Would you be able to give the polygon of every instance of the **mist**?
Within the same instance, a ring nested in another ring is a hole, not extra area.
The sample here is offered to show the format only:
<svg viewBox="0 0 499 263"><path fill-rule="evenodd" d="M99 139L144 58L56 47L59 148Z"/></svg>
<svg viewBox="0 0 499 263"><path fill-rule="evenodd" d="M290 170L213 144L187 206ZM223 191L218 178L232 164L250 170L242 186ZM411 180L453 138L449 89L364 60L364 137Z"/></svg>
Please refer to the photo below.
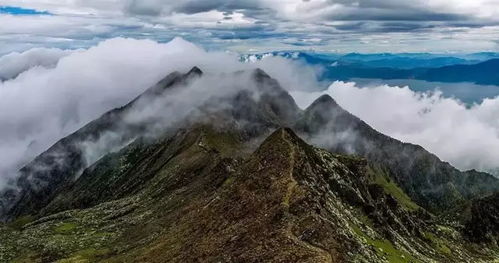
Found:
<svg viewBox="0 0 499 263"><path fill-rule="evenodd" d="M177 94L170 94L172 99L166 102L169 108L157 108L165 105L165 101L155 106L155 101L144 103L147 107L137 107L125 117L126 124L132 124L140 120L156 120L159 130L192 113L194 109L208 99L226 95L248 84L232 78L222 77L221 73L227 73L260 67L282 83L287 88L297 90L316 85L317 71L302 64L277 57L253 63L242 63L237 53L217 52L208 52L197 46L180 38L175 39L168 43L159 43L149 40L142 40L115 38L103 42L87 50L61 51L32 50L19 54L11 54L1 58L5 62L2 68L11 69L8 79L0 83L0 159L0 187L17 175L17 171L60 139L74 132L86 124L110 110L124 105L173 71L186 72L194 66L200 67L208 76L201 82L194 81L190 87ZM107 134L99 140L84 142L80 145L88 166L111 150L117 150L133 138L122 141L121 134ZM50 54L39 60L39 56L29 55L42 53ZM18 56L26 58L25 62L10 58Z"/></svg>
<svg viewBox="0 0 499 263"><path fill-rule="evenodd" d="M322 94L327 94L334 98L339 105L351 113L357 116L380 132L402 141L420 145L443 160L462 170L476 169L482 171L496 173L499 166L499 121L497 117L499 113L499 97L491 99L485 99L482 103L469 106L455 98L446 98L437 90L433 92L415 92L407 86L403 87L383 85L371 87L362 87L353 82L342 82L338 81L331 84L327 90L312 92L295 91L291 93L300 107L305 108L314 100Z"/></svg>
<svg viewBox="0 0 499 263"><path fill-rule="evenodd" d="M56 66L57 62L63 57L68 55L76 51L70 50L63 50L55 48L34 48L27 51L21 53L17 52L14 52L1 57L0 58L0 81L8 80L16 77L20 74L32 68L37 67L51 68Z"/></svg>
<svg viewBox="0 0 499 263"><path fill-rule="evenodd" d="M197 107L208 101L227 96L252 84L242 80L242 75L235 79L226 74L258 67L280 82L281 86L289 91L300 107L304 108L322 94L329 94L344 108L365 121L379 131L400 140L421 145L444 160L463 170L470 169L493 171L498 168L499 144L499 122L495 117L499 111L499 98L488 99L468 107L455 98L443 98L442 93L419 93L405 87L383 85L374 87L362 87L352 82L333 82L327 90L319 91L322 84L317 81L320 70L300 62L278 57L270 57L250 62L241 62L239 54L227 52L209 52L178 37L165 44L147 40L115 38L103 42L86 50L50 50L38 49L0 57L2 73L7 80L0 82L0 153L0 188L10 179L16 176L18 170L59 140L110 110L124 105L172 72L186 72L194 66L198 66L206 73L201 80L194 80L189 87L162 99L139 104L124 119L125 125L132 125L142 120L156 123L151 132L173 125L180 120L196 114ZM118 150L131 141L132 137L122 140L122 134L107 134L99 140L82 143L86 163L90 165L110 151ZM351 133L342 135L351 139ZM335 142L322 142L326 145ZM229 106L222 103L219 107Z"/></svg>

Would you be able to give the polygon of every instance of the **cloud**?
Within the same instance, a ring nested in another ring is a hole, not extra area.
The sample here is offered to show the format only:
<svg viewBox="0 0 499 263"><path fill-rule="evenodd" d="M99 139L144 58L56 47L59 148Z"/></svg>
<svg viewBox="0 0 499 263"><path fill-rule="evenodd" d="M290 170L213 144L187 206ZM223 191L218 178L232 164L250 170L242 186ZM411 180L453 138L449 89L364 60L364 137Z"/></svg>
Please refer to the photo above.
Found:
<svg viewBox="0 0 499 263"><path fill-rule="evenodd" d="M253 0L198 0L194 1L148 0L108 0L68 1L38 0L28 1L0 0L0 5L51 12L51 16L30 15L26 16L0 15L4 26L0 30L0 41L7 43L0 48L0 55L12 51L22 51L32 47L53 47L72 48L89 47L105 39L121 36L140 38L153 38L158 41L165 42L180 34L190 40L208 47L229 48L246 52L251 48L283 49L303 49L314 48L327 51L336 50L340 52L417 52L432 51L437 52L456 51L467 52L472 51L497 50L496 36L499 31L499 3L494 0L440 0L382 1L364 0L356 1L334 0ZM364 38L369 38L380 41L364 41ZM254 39L264 39L267 41L254 41ZM314 38L322 41L313 42Z"/></svg>
<svg viewBox="0 0 499 263"><path fill-rule="evenodd" d="M39 48L35 48L22 53L14 52L4 56L0 57L0 80L6 80L17 77L20 74L34 67L38 66L47 68L54 67L61 58L66 56L73 52L69 50L53 49Z"/></svg>
<svg viewBox="0 0 499 263"><path fill-rule="evenodd" d="M334 82L327 90L319 92L308 92L298 91L291 93L301 107L305 107L322 94L329 94L345 109L365 121L380 132L405 142L417 144L422 146L442 159L463 170L474 169L485 171L496 171L499 166L499 122L497 118L499 111L499 97L492 99L486 99L480 104L476 104L469 107L454 98L444 98L440 92L426 93L413 92L409 87L401 87L384 85L366 88L357 86L354 82Z"/></svg>
<svg viewBox="0 0 499 263"><path fill-rule="evenodd" d="M277 79L283 87L289 90L302 109L324 93L330 94L345 109L358 116L379 131L400 140L421 145L441 158L462 169L492 170L498 168L499 144L499 122L496 117L499 113L499 98L489 99L468 108L458 100L442 97L440 93L417 93L406 87L396 87L384 85L366 88L358 87L355 83L335 82L325 91L310 91L320 85L316 80L320 70L299 62L273 56L251 63L241 63L238 54L227 52L208 52L191 43L179 38L164 44L149 40L114 38L85 50L71 51L35 49L24 53L0 57L0 61L19 60L19 67L10 71L23 73L0 84L0 152L9 154L0 154L0 185L15 175L17 170L60 139L72 133L110 109L122 106L173 71L187 72L193 66L200 66L208 75L165 100L170 107L158 111L166 114L157 115L157 110L165 105L164 99L160 104L150 103L125 117L125 122L132 123L145 119L153 120L162 125L168 125L192 113L196 105L200 105L208 99L226 95L246 86L244 81L222 77L223 73L259 67ZM89 165L111 149L118 149L122 142L119 135L110 133L102 137L104 141L87 142L81 145L87 154L85 157ZM348 133L338 135L338 141L354 138ZM7 68L16 68L12 61Z"/></svg>
<svg viewBox="0 0 499 263"><path fill-rule="evenodd" d="M180 38L176 38L168 43L162 44L154 41L119 38L114 38L103 42L86 50L70 51L36 49L20 54L12 54L0 59L6 61L19 57L19 64L16 69L14 62L7 63L10 74L25 70L22 74L0 83L0 149L0 158L0 182L12 177L18 169L63 137L68 135L105 112L123 105L173 71L185 72L194 66L199 66L209 74L240 70L257 67L263 68L292 89L299 89L301 85L312 85L316 75L315 69L304 69L302 65L279 57L271 58L252 64L240 62L238 54L223 52L208 52ZM199 88L183 97L186 98L205 98L208 91L199 92L206 83L198 83ZM42 66L26 68L30 65L42 64L40 62L50 64L46 67ZM221 83L215 79L210 82L216 87L215 83ZM185 107L192 107L187 103L179 103ZM183 102L177 97L175 103Z"/></svg>

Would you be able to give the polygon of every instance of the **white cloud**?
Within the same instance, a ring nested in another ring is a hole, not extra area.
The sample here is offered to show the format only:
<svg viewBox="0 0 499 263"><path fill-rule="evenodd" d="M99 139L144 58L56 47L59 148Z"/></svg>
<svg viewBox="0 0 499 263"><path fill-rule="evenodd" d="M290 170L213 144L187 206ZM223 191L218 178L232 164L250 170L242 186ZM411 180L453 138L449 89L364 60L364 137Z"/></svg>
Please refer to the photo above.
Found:
<svg viewBox="0 0 499 263"><path fill-rule="evenodd" d="M442 97L439 93L431 94L416 93L407 88L383 86L368 88L360 88L353 83L335 82L325 92L310 92L311 87L317 87L316 79L317 69L279 57L268 57L255 63L241 63L237 54L222 52L208 52L180 38L162 45L155 41L118 38L105 41L87 50L68 52L58 50L37 62L40 57L29 54L42 54L48 50L35 50L0 58L1 62L13 57L23 58L17 68L24 72L16 78L0 83L0 152L5 154L0 155L0 181L10 176L20 167L54 143L110 109L121 106L169 73L175 70L184 72L196 65L209 73L230 72L259 66L281 82L283 87L291 91L300 106L305 107L323 93L328 93L343 107L361 118L381 132L404 141L419 144L443 159L462 169L476 168L486 170L498 167L499 145L499 99L486 99L483 103L467 108L457 100ZM185 106L184 101L206 95L206 89L201 94L189 89L176 103ZM31 65L44 64L48 65L26 69ZM209 83L220 83L216 79ZM197 88L203 88L202 82Z"/></svg>
<svg viewBox="0 0 499 263"><path fill-rule="evenodd" d="M143 90L174 69L176 63L181 61L179 56L188 49L190 54L202 52L195 47L178 40L171 44L162 45L152 41L142 41L127 39L112 39L85 51L73 53L59 60L57 66L51 69L36 67L25 72L18 77L0 84L0 152L9 152L0 165L0 173L4 179L6 174L11 173L62 137L74 131L106 111L124 104Z"/></svg>
<svg viewBox="0 0 499 263"><path fill-rule="evenodd" d="M16 52L0 57L0 80L5 80L13 78L17 76L23 72L27 70L37 66L46 67L54 67L61 58L68 55L74 51L57 49L35 48L22 53Z"/></svg>
<svg viewBox="0 0 499 263"><path fill-rule="evenodd" d="M241 63L238 55L224 52L208 52L178 37L165 45L149 40L139 40L118 38L105 41L90 49L67 53L52 67L34 67L25 71L17 77L0 83L0 148L0 181L12 176L17 169L49 147L58 140L80 128L85 124L109 110L123 105L173 71L187 72L192 66L198 66L208 73L230 72L259 66L293 89L300 89L299 85L312 85L316 71L303 69L302 65L278 57L268 59L253 64ZM41 51L35 50L24 53L25 65L32 65L38 57L25 55ZM195 91L202 97L207 93ZM23 54L15 54L10 56L23 56Z"/></svg>
<svg viewBox="0 0 499 263"><path fill-rule="evenodd" d="M292 92L300 107L305 107L321 94L329 94L337 101L339 105L368 123L374 128L383 133L402 141L417 144L422 146L442 159L461 169L477 169L485 171L496 170L499 166L499 122L497 118L499 111L499 98L487 99L480 104L473 105L469 108L458 100L450 98L443 98L440 92L428 93L417 93L406 87L399 87L383 86L364 88L350 82L334 82L326 91L309 93L305 92Z"/></svg>
<svg viewBox="0 0 499 263"><path fill-rule="evenodd" d="M449 51L468 52L498 50L497 37L499 21L499 5L497 0L459 0L414 0L401 2L393 0L378 2L370 0L351 1L341 0L255 0L198 0L194 1L148 0L81 0L65 1L43 0L0 0L0 6L18 6L52 12L53 16L22 16L0 15L1 26L0 31L0 54L15 51L22 51L32 47L56 47L71 48L88 47L102 40L119 36L141 38L152 38L163 42L171 39L172 35L182 35L199 43L246 52L250 49L299 49L312 47L324 51L351 52L441 52ZM307 47L283 43L288 38L307 43Z"/></svg>

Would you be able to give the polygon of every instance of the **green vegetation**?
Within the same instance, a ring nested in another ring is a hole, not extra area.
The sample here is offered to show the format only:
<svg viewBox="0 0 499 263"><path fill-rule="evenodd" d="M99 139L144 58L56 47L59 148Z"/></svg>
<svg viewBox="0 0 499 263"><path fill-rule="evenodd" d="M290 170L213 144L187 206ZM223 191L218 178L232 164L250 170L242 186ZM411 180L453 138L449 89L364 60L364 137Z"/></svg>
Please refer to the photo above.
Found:
<svg viewBox="0 0 499 263"><path fill-rule="evenodd" d="M383 187L383 188L386 193L391 195L400 202L400 204L410 211L414 211L420 208L417 204L413 202L409 196L394 182L387 176L385 172L380 169L382 168L368 166L368 173L372 176L375 183Z"/></svg>
<svg viewBox="0 0 499 263"><path fill-rule="evenodd" d="M73 254L69 257L68 258L57 261L59 263L82 262L80 263L89 262L94 262L109 254L111 251L108 249L100 249L91 248L87 249L81 250Z"/></svg>
<svg viewBox="0 0 499 263"><path fill-rule="evenodd" d="M334 262L344 260L351 262L389 262L414 263L445 259L455 262L472 262L479 257L467 252L466 243L454 242L457 231L450 227L425 224L419 214L406 211L420 209L382 170L367 166L367 161L356 157L337 155L308 146L289 130L280 130L272 135L251 155L244 155L252 146L237 141L241 135L213 130L202 126L177 137L149 145L133 144L100 162L77 180L71 192L64 192L54 207L63 212L51 213L31 224L34 218L24 217L0 228L0 262L188 262L197 261L210 262L231 261ZM452 253L450 248L464 250L461 254ZM429 231L421 238L415 232ZM387 198L387 194L393 196L397 202Z"/></svg>
<svg viewBox="0 0 499 263"><path fill-rule="evenodd" d="M224 133L217 132L210 128L204 128L203 130L207 144L213 147L215 147L223 153L231 154L234 153L234 150L239 149L241 145L240 140L238 139L236 134L229 132L222 132Z"/></svg>
<svg viewBox="0 0 499 263"><path fill-rule="evenodd" d="M12 260L11 262L14 263L28 263L37 262L41 262L41 259L34 254L27 252L29 253L24 253L26 254L18 258Z"/></svg>
<svg viewBox="0 0 499 263"><path fill-rule="evenodd" d="M22 230L22 229L26 224L31 223L34 219L34 217L30 216L22 216L24 217L20 217L8 224L8 228L9 227L15 230Z"/></svg>
<svg viewBox="0 0 499 263"><path fill-rule="evenodd" d="M449 247L445 245L445 241L437 237L432 233L428 232L423 232L423 236L426 240L430 241L433 246L440 252L443 254L448 255L452 254L451 253L451 251Z"/></svg>
<svg viewBox="0 0 499 263"><path fill-rule="evenodd" d="M61 234L66 234L71 232L76 229L77 225L74 223L61 223L61 224L54 228L54 232Z"/></svg>
<svg viewBox="0 0 499 263"><path fill-rule="evenodd" d="M384 239L374 239L369 236L362 231L358 226L352 224L352 229L356 234L358 236L367 244L375 248L376 252L379 256L384 257L391 263L408 263L419 262L418 260L408 253L394 247L393 243L388 240Z"/></svg>
<svg viewBox="0 0 499 263"><path fill-rule="evenodd" d="M235 178L236 177L231 176L226 179L225 180L223 183L223 186L228 186L232 184L234 182Z"/></svg>
<svg viewBox="0 0 499 263"><path fill-rule="evenodd" d="M406 252L398 249L393 246L392 242L389 241L385 239L381 240L376 240L368 239L368 243L376 248L379 255L385 256L388 260L388 262L392 263L401 262L401 263L408 262L406 263L413 262L419 262L413 256Z"/></svg>

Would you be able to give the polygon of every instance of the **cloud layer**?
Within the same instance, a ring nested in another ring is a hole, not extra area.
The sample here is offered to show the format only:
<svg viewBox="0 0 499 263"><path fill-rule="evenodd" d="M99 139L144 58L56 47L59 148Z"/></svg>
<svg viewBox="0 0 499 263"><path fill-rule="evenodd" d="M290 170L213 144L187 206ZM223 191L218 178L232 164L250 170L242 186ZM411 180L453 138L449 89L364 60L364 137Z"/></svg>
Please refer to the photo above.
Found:
<svg viewBox="0 0 499 263"><path fill-rule="evenodd" d="M239 55L222 52L208 52L178 37L165 45L152 41L117 38L105 41L87 50L70 51L37 49L20 54L14 54L0 58L3 62L1 70L7 76L20 75L0 83L0 149L0 158L0 182L14 175L19 168L56 142L107 111L123 105L173 71L185 72L194 66L199 66L209 73L216 73L240 70L258 66L267 71L291 89L298 89L303 86L313 86L316 75L315 70L287 60L283 58L273 58L250 65L239 61ZM203 96L200 90L195 91Z"/></svg>
<svg viewBox="0 0 499 263"><path fill-rule="evenodd" d="M20 74L34 67L43 67L47 68L54 67L61 58L73 52L68 50L54 49L39 48L35 48L22 53L14 52L4 56L0 57L0 80L6 80L17 77Z"/></svg>
<svg viewBox="0 0 499 263"><path fill-rule="evenodd" d="M432 51L436 52L498 50L496 38L499 28L499 2L495 0L431 0L389 1L301 0L210 0L182 1L140 0L68 1L38 0L28 1L0 0L0 6L18 6L35 11L32 15L0 14L4 26L0 28L0 41L10 44L0 49L0 54L40 46L63 47L86 47L94 45L101 40L121 36L140 38L154 38L159 41L168 41L178 34L196 42L212 47L222 46L245 51L256 48L260 50L310 48L339 52L362 51L366 52L381 51ZM52 15L35 15L46 11Z"/></svg>
<svg viewBox="0 0 499 263"><path fill-rule="evenodd" d="M344 108L361 118L381 132L401 140L421 145L441 158L462 169L494 170L499 166L499 123L496 117L499 113L499 98L489 99L468 108L458 100L442 97L440 93L417 93L407 87L379 86L364 88L353 83L335 82L326 90L313 92L320 86L316 81L318 69L281 57L270 57L251 63L241 63L237 54L222 52L208 52L178 37L165 45L153 41L118 38L105 41L87 50L70 51L37 49L0 58L3 76L18 75L0 83L0 152L7 153L0 156L0 182L14 175L19 168L63 137L73 132L110 109L121 106L173 71L185 72L195 65L210 73L218 73L260 67L280 81L282 86L292 92L299 105L304 108L323 93L330 94ZM199 97L192 89L179 102Z"/></svg>
<svg viewBox="0 0 499 263"><path fill-rule="evenodd" d="M383 133L402 141L417 144L422 146L442 159L463 170L474 169L497 172L499 151L499 122L497 118L499 111L499 98L486 99L480 104L476 104L468 108L458 100L451 98L444 98L440 92L426 93L417 93L406 87L389 86L385 85L365 88L350 82L334 82L327 90L320 92L292 92L300 107L305 107L322 94L329 94L344 108L368 123L374 128Z"/></svg>

